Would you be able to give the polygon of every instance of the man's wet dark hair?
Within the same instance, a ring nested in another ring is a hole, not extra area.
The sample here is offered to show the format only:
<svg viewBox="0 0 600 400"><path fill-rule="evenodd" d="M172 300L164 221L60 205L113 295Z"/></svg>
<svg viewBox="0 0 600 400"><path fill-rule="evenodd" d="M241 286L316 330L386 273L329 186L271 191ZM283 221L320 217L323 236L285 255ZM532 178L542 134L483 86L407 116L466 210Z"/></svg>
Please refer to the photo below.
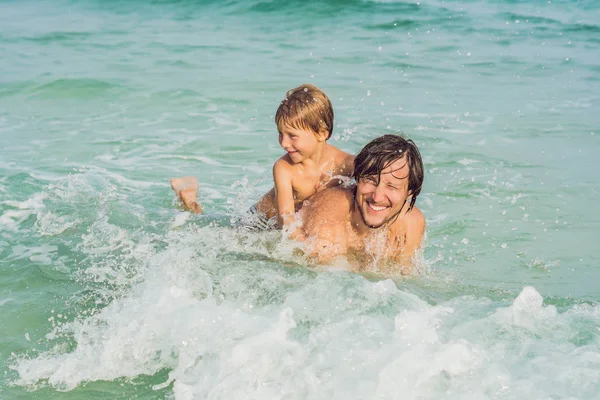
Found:
<svg viewBox="0 0 600 400"><path fill-rule="evenodd" d="M408 195L411 196L409 208L407 212L412 209L421 190L424 178L424 170L421 156L417 147L413 141L402 136L398 135L387 134L377 138L368 143L359 153L356 157L354 163L354 177L358 183L361 178L368 176L375 176L379 179L382 171L395 161L403 158L407 160L409 169L408 182Z"/></svg>

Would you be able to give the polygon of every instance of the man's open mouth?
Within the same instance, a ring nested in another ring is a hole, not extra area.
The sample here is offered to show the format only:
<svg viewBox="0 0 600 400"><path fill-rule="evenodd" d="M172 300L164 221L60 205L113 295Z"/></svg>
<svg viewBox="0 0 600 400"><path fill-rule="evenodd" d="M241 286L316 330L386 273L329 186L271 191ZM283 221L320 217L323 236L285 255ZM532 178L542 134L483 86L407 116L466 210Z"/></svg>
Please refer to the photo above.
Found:
<svg viewBox="0 0 600 400"><path fill-rule="evenodd" d="M384 210L388 208L388 206L379 206L369 203L367 203L369 207L372 211L379 212Z"/></svg>

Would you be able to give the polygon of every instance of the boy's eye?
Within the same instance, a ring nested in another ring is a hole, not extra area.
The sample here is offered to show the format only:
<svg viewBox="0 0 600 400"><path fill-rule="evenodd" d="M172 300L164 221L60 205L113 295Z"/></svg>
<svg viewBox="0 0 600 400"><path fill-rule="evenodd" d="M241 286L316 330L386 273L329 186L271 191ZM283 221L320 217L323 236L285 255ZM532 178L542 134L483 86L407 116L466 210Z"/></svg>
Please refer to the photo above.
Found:
<svg viewBox="0 0 600 400"><path fill-rule="evenodd" d="M373 177L365 177L363 178L365 182L370 184L377 185L377 180Z"/></svg>

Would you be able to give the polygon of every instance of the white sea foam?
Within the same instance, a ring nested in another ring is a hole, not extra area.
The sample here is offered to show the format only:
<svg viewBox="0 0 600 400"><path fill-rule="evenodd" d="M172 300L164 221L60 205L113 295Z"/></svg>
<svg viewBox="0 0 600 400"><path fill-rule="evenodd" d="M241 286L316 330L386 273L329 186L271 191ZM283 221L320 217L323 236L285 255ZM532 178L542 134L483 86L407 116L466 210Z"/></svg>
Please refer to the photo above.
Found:
<svg viewBox="0 0 600 400"><path fill-rule="evenodd" d="M456 162L462 165L467 166L472 164L479 163L479 161L477 160L475 160L464 158L459 160Z"/></svg>
<svg viewBox="0 0 600 400"><path fill-rule="evenodd" d="M0 231L3 230L15 232L18 231L22 223L27 220L30 216L35 215L42 211L45 208L43 200L48 196L44 193L36 193L26 200L22 202L10 200L1 201L0 204L15 208L6 210L0 216Z"/></svg>
<svg viewBox="0 0 600 400"><path fill-rule="evenodd" d="M206 227L193 232L173 232L168 238L169 246L159 253L141 252L139 260L147 260L131 289L91 316L81 313L78 318L54 329L49 339L71 334L76 345L72 352L52 351L14 361L19 385L31 385L41 380L67 391L85 382L155 374L164 367L170 370L169 378L155 390L170 386L176 399L213 398L380 398L487 397L500 394L514 398L537 397L574 390L581 395L588 392L575 389L572 378L590 377L599 365L597 343L576 347L568 339L576 332L572 317L600 321L599 307L578 308L561 315L553 306L544 306L542 297L533 287L526 287L510 306L493 306L488 300L466 297L431 305L412 294L399 290L391 279L372 282L354 274L321 272L313 277L305 272L259 267L256 261L246 261L249 253L268 255L256 243L263 240L259 234L241 234L228 228ZM527 380L537 382L558 379L560 385L522 385ZM115 231L102 239L117 245L123 241ZM535 369L546 358L554 361L545 369ZM238 250L247 254L232 265Z"/></svg>
<svg viewBox="0 0 600 400"><path fill-rule="evenodd" d="M73 220L66 216L59 216L51 212L47 212L40 215L36 221L36 224L41 235L44 236L53 236L60 235L68 229L73 227L77 225L77 220Z"/></svg>
<svg viewBox="0 0 600 400"><path fill-rule="evenodd" d="M198 161L204 164L215 166L220 166L224 165L220 162L213 159L209 157L203 156L196 156L176 155L168 156L169 159L170 158L174 158L184 160L191 160ZM167 157L160 157L163 158L167 158Z"/></svg>

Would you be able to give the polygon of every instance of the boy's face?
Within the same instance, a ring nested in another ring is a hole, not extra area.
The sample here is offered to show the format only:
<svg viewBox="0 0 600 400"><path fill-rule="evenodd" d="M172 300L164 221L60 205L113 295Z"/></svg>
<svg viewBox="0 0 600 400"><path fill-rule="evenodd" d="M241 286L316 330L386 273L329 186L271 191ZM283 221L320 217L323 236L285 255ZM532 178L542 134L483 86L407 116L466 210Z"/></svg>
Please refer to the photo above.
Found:
<svg viewBox="0 0 600 400"><path fill-rule="evenodd" d="M391 164L386 168L382 170L380 176L375 175L371 176L362 176L357 182L355 201L356 208L360 213L364 224L371 228L378 228L390 221L395 219L403 209L408 197L408 183L409 167L405 157L402 157Z"/></svg>
<svg viewBox="0 0 600 400"><path fill-rule="evenodd" d="M325 141L326 135L316 133L307 128L299 128L286 125L284 125L279 128L279 142L281 146L287 153L293 163L299 163L313 156L319 143Z"/></svg>

